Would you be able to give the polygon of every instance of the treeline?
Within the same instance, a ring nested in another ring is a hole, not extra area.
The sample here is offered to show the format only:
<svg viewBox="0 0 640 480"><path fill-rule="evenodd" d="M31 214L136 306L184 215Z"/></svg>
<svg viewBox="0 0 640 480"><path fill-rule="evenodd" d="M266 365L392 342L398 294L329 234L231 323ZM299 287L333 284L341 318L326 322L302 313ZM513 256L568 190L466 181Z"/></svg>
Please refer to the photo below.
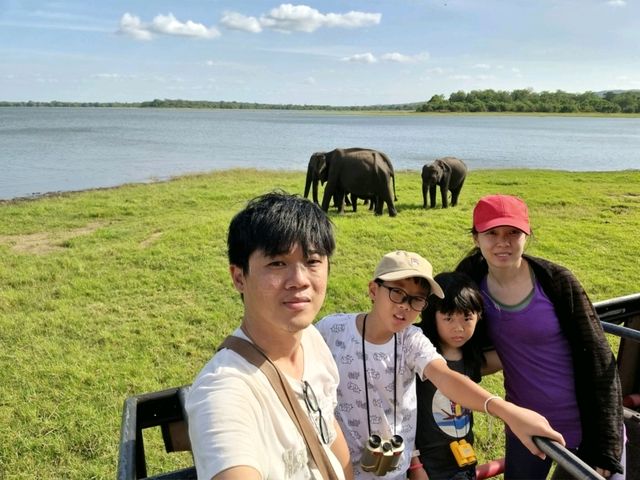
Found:
<svg viewBox="0 0 640 480"><path fill-rule="evenodd" d="M281 110L337 110L344 111L389 110L416 111L421 103L381 105L361 106L343 106L295 104L268 104L248 102L224 101L191 101L187 100L155 99L155 100L141 103L140 107L167 108L198 108L221 109L258 109Z"/></svg>
<svg viewBox="0 0 640 480"><path fill-rule="evenodd" d="M426 103L418 107L417 111L422 112L529 112L564 113L640 113L640 90L599 92L588 92L577 94L568 93L560 90L553 92L544 91L537 93L529 89L515 90L511 92L490 90L472 91L468 93L460 91L451 94L448 99L441 95L435 95Z"/></svg>
<svg viewBox="0 0 640 480"><path fill-rule="evenodd" d="M151 101L125 103L121 102L66 102L58 101L44 102L34 101L18 102L0 101L0 107L118 107L141 108L181 108L204 109L254 109L277 110L307 110L372 111L415 111L420 106L421 102L406 104L374 105L368 106L342 106L320 105L278 104L267 104L251 102L223 101L198 101L175 99L155 99Z"/></svg>
<svg viewBox="0 0 640 480"><path fill-rule="evenodd" d="M0 107L140 107L141 103L109 102L73 102L51 101L48 102L34 101L14 102L6 101L0 101Z"/></svg>
<svg viewBox="0 0 640 480"><path fill-rule="evenodd" d="M538 93L530 89L513 90L512 92L490 90L459 91L451 94L448 99L443 95L435 95L427 102L361 106L303 105L295 104L270 104L250 102L222 101L198 101L175 99L155 99L150 101L126 103L122 102L63 102L59 101L43 102L32 101L22 102L14 102L0 101L0 107L104 107L226 109L305 110L358 111L406 111L429 112L531 112L554 113L600 113L604 114L619 113L627 114L640 113L640 90L589 92L574 94L562 91L550 92L545 91Z"/></svg>

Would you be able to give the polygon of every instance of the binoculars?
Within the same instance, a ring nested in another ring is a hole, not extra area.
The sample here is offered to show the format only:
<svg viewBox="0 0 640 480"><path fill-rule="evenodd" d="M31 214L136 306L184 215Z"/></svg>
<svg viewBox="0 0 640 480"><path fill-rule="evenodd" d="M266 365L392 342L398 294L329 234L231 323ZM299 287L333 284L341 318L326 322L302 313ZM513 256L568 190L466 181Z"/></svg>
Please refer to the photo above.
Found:
<svg viewBox="0 0 640 480"><path fill-rule="evenodd" d="M473 448L471 444L468 443L463 439L459 441L454 441L450 443L450 447L458 465L458 466L462 467L469 466L473 465L477 463L477 459Z"/></svg>
<svg viewBox="0 0 640 480"><path fill-rule="evenodd" d="M373 434L368 439L365 444L361 460L361 467L364 471L371 472L378 476L384 475L390 471L396 469L401 459L404 448L404 443L403 438L399 435L393 435L389 440L383 440L379 435Z"/></svg>

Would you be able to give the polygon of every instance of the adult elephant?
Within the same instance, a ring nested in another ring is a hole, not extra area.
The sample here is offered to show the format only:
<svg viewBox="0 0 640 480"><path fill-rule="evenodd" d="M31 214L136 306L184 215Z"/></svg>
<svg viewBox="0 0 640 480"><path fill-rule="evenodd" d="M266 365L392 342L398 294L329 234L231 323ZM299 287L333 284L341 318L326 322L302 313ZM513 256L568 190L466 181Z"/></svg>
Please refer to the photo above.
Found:
<svg viewBox="0 0 640 480"><path fill-rule="evenodd" d="M304 198L308 198L309 192L311 188L314 203L319 204L318 197L318 184L325 185L327 178L327 174L325 156L325 152L315 152L310 158L308 165L305 184ZM344 198L346 205L350 206L351 204L348 193L345 191ZM334 196L334 206L338 207ZM356 205L352 208L356 211Z"/></svg>
<svg viewBox="0 0 640 480"><path fill-rule="evenodd" d="M430 164L423 166L422 173L422 186L423 208L427 208L427 191L429 194L431 208L434 208L436 203L436 187L440 186L442 204L442 208L448 208L448 191L451 191L451 206L456 206L460 192L463 186L467 172L467 167L463 161L454 157L445 157L436 160Z"/></svg>
<svg viewBox="0 0 640 480"><path fill-rule="evenodd" d="M397 212L394 205L395 193L395 175L390 159L383 153L376 150L359 148L349 148L347 149L336 149L329 152L313 154L323 157L325 165L320 174L320 181L326 181L322 204L323 211L328 211L331 200L334 196L340 214L343 210L343 199L346 191L352 194L352 204L356 204L358 198L375 199L375 215L381 215L385 203L390 216L395 216Z"/></svg>
<svg viewBox="0 0 640 480"><path fill-rule="evenodd" d="M311 155L308 165L305 184L304 197L308 198L310 189L312 189L312 196L314 203L319 204L318 197L318 185L320 182L323 186L327 179L327 173L325 157L325 152L316 152Z"/></svg>

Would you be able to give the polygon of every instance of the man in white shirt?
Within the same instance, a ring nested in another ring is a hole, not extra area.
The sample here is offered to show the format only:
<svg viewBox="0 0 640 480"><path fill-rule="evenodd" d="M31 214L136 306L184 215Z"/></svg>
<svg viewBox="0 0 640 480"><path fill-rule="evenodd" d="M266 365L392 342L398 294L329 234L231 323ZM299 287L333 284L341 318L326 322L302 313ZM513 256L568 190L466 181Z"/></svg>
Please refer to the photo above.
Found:
<svg viewBox="0 0 640 480"><path fill-rule="evenodd" d="M240 327L232 334L252 342L261 349L286 377L301 406L308 414L338 478L352 478L352 473L345 439L334 416L338 372L331 353L312 323L323 304L328 280L329 258L335 247L331 222L319 207L304 199L283 193L270 193L254 199L232 219L228 234L228 252L231 278L244 303L244 312ZM234 351L225 348L213 356L196 378L187 397L186 408L189 420L189 430L198 478L222 480L235 479L322 479L298 430L265 376L260 370Z"/></svg>

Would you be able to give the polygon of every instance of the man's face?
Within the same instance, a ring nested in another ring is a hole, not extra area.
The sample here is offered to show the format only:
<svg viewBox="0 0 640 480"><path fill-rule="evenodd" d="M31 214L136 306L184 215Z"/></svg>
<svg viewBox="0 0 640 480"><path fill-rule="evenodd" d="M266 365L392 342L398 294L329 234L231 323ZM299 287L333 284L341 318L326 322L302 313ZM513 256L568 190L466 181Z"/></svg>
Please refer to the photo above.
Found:
<svg viewBox="0 0 640 480"><path fill-rule="evenodd" d="M253 252L249 258L248 272L244 273L240 267L232 265L230 269L235 288L244 296L245 321L252 329L259 328L266 334L280 332L295 333L305 328L313 322L323 303L325 297L328 277L328 258L311 251L306 258L300 245L296 244L290 252L272 257L266 255L260 250Z"/></svg>

